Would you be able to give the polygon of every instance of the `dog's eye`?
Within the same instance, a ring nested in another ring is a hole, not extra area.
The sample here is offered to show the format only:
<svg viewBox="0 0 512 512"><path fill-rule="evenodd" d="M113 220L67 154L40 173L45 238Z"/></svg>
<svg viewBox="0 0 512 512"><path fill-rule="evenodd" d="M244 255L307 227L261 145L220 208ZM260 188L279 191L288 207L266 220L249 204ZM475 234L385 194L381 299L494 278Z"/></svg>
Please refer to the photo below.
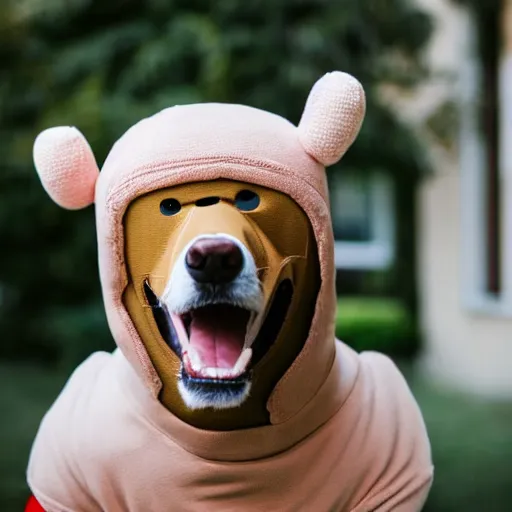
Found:
<svg viewBox="0 0 512 512"><path fill-rule="evenodd" d="M172 199L164 199L160 204L160 210L163 215L167 216L171 216L177 214L181 209L181 205L179 201L171 198Z"/></svg>
<svg viewBox="0 0 512 512"><path fill-rule="evenodd" d="M258 207L260 203L260 199L258 195L254 192L250 190L243 190L238 192L235 198L235 204L239 210L246 211L250 211L254 210Z"/></svg>

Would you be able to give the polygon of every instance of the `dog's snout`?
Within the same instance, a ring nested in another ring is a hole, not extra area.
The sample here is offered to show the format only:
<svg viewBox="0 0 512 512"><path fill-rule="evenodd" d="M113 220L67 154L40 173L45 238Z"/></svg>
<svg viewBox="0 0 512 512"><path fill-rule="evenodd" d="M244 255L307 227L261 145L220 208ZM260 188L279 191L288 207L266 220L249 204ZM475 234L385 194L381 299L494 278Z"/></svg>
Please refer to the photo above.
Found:
<svg viewBox="0 0 512 512"><path fill-rule="evenodd" d="M242 252L236 243L226 238L205 238L198 240L188 249L185 260L187 270L194 280L201 283L207 283L218 284L227 283L235 279L242 269L244 260Z"/></svg>

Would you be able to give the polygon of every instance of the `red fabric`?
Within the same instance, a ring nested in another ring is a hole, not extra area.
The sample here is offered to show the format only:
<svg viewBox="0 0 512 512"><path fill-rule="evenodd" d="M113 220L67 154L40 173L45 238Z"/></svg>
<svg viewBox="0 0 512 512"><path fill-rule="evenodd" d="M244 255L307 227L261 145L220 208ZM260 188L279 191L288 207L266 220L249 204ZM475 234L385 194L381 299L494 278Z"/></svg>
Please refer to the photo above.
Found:
<svg viewBox="0 0 512 512"><path fill-rule="evenodd" d="M25 512L45 512L45 511L39 503L34 496L31 496L27 503L25 510Z"/></svg>

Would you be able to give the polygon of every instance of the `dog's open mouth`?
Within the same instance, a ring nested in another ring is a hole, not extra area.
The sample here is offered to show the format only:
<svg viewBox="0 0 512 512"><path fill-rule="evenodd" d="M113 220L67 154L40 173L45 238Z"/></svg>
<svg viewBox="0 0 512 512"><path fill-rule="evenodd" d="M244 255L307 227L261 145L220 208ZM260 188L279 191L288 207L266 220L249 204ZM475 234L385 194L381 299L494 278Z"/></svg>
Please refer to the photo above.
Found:
<svg viewBox="0 0 512 512"><path fill-rule="evenodd" d="M251 312L238 307L226 304L215 304L190 311L184 315L172 317L174 322L182 322L186 335L180 340L182 351L182 360L184 369L190 377L196 378L226 380L236 379L246 372L252 355L252 349L244 346L251 316Z"/></svg>
<svg viewBox="0 0 512 512"><path fill-rule="evenodd" d="M276 339L283 324L291 301L293 286L288 279L280 283L275 292L264 318L260 319L256 313L231 304L213 304L197 308L180 315L169 314L146 280L144 284L144 291L163 339L182 361L181 378L192 384L210 386L235 386L246 382L253 367L266 353ZM256 323L260 326L256 333L253 332Z"/></svg>

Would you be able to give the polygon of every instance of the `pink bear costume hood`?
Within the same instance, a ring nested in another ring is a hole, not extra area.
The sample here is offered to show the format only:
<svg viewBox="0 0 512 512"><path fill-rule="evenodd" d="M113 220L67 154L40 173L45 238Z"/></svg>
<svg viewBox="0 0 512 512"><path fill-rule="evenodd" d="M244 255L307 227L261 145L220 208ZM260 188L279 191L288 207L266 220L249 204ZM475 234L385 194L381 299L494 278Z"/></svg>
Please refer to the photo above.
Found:
<svg viewBox="0 0 512 512"><path fill-rule="evenodd" d="M34 159L44 187L57 203L70 210L96 204L100 276L109 325L119 350L112 354L94 354L77 369L42 423L31 454L27 480L34 494L48 511L113 511L222 510L316 510L320 511L421 510L432 480L430 447L420 412L401 375L387 357L371 353L359 355L334 338L335 303L334 250L325 167L337 162L356 138L365 113L364 93L359 83L346 73L329 73L314 85L298 128L279 116L241 105L207 104L172 107L137 123L116 142L99 173L92 151L80 132L67 126L44 131L35 142ZM123 216L131 201L149 192L186 183L224 178L272 188L289 196L307 213L319 251L321 286L309 335L302 351L272 392L267 403L271 424L263 427L225 432L199 430L177 419L157 401L161 383L121 298L128 281L124 259Z"/></svg>

